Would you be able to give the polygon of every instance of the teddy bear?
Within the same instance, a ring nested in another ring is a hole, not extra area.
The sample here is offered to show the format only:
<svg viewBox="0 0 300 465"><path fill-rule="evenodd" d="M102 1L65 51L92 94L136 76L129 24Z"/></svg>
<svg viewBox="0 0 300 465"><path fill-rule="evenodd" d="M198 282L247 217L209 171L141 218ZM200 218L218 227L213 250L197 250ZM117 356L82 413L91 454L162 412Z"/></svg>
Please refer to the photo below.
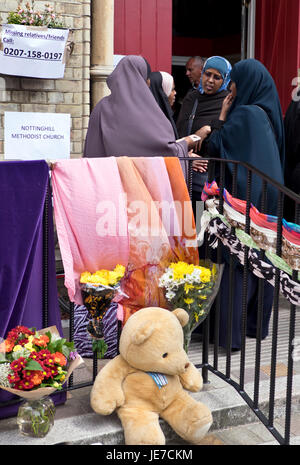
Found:
<svg viewBox="0 0 300 465"><path fill-rule="evenodd" d="M125 445L165 445L165 437L160 426L159 417L165 420L181 438L192 444L197 444L206 434L212 423L212 417L211 412L207 406L191 397L186 390L196 392L202 389L202 375L189 360L183 346L183 332L182 327L186 325L189 317L185 310L178 308L172 311L157 307L147 307L139 310L129 317L121 332L118 355L107 363L99 372L92 387L90 398L92 408L97 414L108 415L116 410L124 429Z"/></svg>

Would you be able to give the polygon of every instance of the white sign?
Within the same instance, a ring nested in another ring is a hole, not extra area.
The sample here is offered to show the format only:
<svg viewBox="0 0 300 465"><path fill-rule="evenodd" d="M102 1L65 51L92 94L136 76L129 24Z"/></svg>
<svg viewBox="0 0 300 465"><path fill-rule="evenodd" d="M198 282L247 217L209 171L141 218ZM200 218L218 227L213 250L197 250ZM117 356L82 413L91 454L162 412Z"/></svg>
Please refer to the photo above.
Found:
<svg viewBox="0 0 300 465"><path fill-rule="evenodd" d="M36 27L12 24L2 25L0 37L0 65L1 73L11 75L51 79L61 78L64 76L65 62L65 47L69 32L67 29L54 29L43 27Z"/></svg>
<svg viewBox="0 0 300 465"><path fill-rule="evenodd" d="M27 112L5 112L4 119L4 158L12 160L41 160L39 159L54 160L68 158L70 157L70 127L71 123L70 114L37 113Z"/></svg>

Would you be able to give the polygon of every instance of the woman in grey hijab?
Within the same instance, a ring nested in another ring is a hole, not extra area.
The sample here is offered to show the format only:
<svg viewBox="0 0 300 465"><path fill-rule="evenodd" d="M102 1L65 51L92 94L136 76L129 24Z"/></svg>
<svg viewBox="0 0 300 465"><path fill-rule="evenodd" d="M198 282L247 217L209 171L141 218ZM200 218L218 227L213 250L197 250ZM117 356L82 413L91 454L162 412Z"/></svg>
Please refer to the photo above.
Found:
<svg viewBox="0 0 300 465"><path fill-rule="evenodd" d="M150 67L145 59L140 56L129 55L123 58L118 64L107 80L107 84L112 94L100 100L91 113L84 149L84 157L99 157L116 156L143 157L164 156L169 157L176 156L181 157L188 156L188 151L192 149L196 142L189 136L176 142L174 132L171 124L159 107L149 88L148 80Z"/></svg>

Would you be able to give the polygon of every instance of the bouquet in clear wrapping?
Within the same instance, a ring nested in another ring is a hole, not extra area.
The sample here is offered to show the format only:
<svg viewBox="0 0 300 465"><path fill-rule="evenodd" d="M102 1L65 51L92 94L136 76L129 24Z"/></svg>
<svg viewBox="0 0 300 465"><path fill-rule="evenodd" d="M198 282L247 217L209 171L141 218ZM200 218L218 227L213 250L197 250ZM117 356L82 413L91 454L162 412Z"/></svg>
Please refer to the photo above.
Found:
<svg viewBox="0 0 300 465"><path fill-rule="evenodd" d="M159 280L159 286L164 289L166 299L171 309L182 308L188 312L189 316L189 323L183 328L184 334L184 346L187 353L192 331L201 323L205 320L209 312L214 299L218 291L221 279L222 271L222 267L206 259L199 265L195 265L180 261L176 263L171 263Z"/></svg>
<svg viewBox="0 0 300 465"><path fill-rule="evenodd" d="M105 354L107 350L107 346L103 339L103 319L113 299L119 294L123 295L120 282L125 273L125 267L118 263L115 268L112 270L101 269L93 273L86 271L81 274L80 281L80 285L83 303L87 310L91 319L90 320L87 327L87 331L93 339L93 351L97 353L99 358L102 358Z"/></svg>

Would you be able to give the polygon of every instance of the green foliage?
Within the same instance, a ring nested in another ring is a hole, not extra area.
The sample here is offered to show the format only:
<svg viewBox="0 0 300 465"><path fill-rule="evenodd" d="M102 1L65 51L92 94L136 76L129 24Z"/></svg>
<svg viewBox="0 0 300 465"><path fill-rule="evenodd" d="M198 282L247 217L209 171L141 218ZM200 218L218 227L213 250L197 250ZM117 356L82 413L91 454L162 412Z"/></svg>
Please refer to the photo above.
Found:
<svg viewBox="0 0 300 465"><path fill-rule="evenodd" d="M63 28L64 26L61 21L54 12L54 9L49 4L45 4L44 12L34 11L34 0L32 0L31 5L28 1L23 8L22 3L23 0L20 0L19 4L16 11L9 12L7 20L7 24L14 24L34 26L45 26L48 28Z"/></svg>

